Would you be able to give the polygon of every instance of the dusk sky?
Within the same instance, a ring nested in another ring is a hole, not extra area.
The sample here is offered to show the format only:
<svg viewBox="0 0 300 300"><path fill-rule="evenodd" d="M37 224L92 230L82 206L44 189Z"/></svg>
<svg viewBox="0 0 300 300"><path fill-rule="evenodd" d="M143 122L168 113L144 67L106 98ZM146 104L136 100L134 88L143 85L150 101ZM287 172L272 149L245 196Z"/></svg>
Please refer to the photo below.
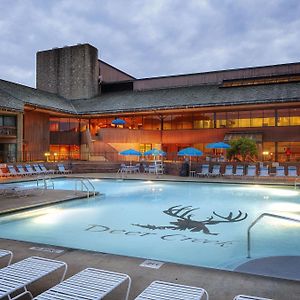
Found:
<svg viewBox="0 0 300 300"><path fill-rule="evenodd" d="M1 13L0 26L1 39L0 56L0 78L35 87L35 55L37 51L81 43L89 43L98 48L101 59L137 78L202 72L224 69L287 63L300 61L300 0L294 0L168 0L51 0L0 0Z"/></svg>

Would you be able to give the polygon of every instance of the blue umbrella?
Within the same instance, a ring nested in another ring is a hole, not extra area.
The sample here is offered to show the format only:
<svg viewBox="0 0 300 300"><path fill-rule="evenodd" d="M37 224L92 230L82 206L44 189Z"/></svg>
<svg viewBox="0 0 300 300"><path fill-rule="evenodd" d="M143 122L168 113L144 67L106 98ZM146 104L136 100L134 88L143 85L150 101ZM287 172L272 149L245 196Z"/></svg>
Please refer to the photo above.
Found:
<svg viewBox="0 0 300 300"><path fill-rule="evenodd" d="M179 151L178 154L180 156L202 156L203 154L203 152L197 149L192 147L187 147L189 148L185 148Z"/></svg>
<svg viewBox="0 0 300 300"><path fill-rule="evenodd" d="M142 155L141 152L137 151L133 149L126 149L128 150L121 151L120 154L123 155L128 156L126 155L131 156L140 156Z"/></svg>
<svg viewBox="0 0 300 300"><path fill-rule="evenodd" d="M117 118L118 119L113 120L112 123L114 125L124 125L126 123L125 120Z"/></svg>
<svg viewBox="0 0 300 300"><path fill-rule="evenodd" d="M229 149L231 146L230 145L223 142L217 142L215 143L211 143L206 146L206 148L213 149Z"/></svg>
<svg viewBox="0 0 300 300"><path fill-rule="evenodd" d="M190 169L191 171L191 157L194 156L202 156L203 154L203 152L197 149L192 147L187 147L189 148L185 148L179 151L178 154L180 156L189 156L189 161Z"/></svg>
<svg viewBox="0 0 300 300"><path fill-rule="evenodd" d="M154 148L154 149L149 150L144 153L144 155L148 155L159 156L165 156L166 154L164 151L160 150Z"/></svg>

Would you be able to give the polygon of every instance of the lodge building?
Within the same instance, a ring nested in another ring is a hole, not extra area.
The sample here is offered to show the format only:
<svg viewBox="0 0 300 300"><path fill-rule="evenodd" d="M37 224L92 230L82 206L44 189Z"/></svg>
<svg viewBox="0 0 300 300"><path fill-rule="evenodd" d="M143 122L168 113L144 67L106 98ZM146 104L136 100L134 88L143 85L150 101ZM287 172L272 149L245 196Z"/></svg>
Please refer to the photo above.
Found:
<svg viewBox="0 0 300 300"><path fill-rule="evenodd" d="M138 79L98 59L98 49L88 44L79 44L74 46L59 48L38 52L36 59L36 89L0 79L0 162L32 161L45 159L45 154L58 159L104 160L109 161L116 160L120 151L130 148L143 151L153 148L160 148L167 152L169 159L174 159L179 150L188 146L196 147L206 153L210 151L204 147L210 142L227 141L244 136L255 140L258 148L258 159L266 161L300 161L300 63L294 63L260 67L235 69L201 73ZM119 126L112 125L112 121L117 118L123 119L126 124Z"/></svg>

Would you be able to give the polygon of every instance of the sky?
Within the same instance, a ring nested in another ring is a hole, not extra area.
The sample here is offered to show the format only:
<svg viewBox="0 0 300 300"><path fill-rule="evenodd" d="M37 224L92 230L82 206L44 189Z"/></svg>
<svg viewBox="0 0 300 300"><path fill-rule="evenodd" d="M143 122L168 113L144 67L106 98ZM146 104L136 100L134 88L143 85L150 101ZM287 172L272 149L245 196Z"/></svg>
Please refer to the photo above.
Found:
<svg viewBox="0 0 300 300"><path fill-rule="evenodd" d="M89 43L99 49L99 58L137 78L195 73L225 69L300 62L300 0L123 0L0 0L1 17L0 22L0 79L11 81L35 87L35 56L37 51L81 43Z"/></svg>

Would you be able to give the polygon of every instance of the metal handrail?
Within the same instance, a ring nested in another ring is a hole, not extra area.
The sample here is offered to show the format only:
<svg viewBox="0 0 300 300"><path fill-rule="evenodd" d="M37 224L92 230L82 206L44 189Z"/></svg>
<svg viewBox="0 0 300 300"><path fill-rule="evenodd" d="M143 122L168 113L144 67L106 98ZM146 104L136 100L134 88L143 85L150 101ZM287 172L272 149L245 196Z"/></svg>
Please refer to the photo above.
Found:
<svg viewBox="0 0 300 300"><path fill-rule="evenodd" d="M297 186L297 182L300 178L296 178L294 182L294 188L295 190Z"/></svg>
<svg viewBox="0 0 300 300"><path fill-rule="evenodd" d="M42 178L37 178L36 183L37 181L37 187L39 187L39 183L42 179L43 186L45 190L48 189L49 186L48 183L49 180L51 184L50 185L51 188L54 189L54 180L53 182L52 178L48 178L44 177Z"/></svg>
<svg viewBox="0 0 300 300"><path fill-rule="evenodd" d="M247 258L251 258L250 253L251 248L250 237L250 231L253 226L261 219L266 216L290 221L300 223L300 220L292 218L279 215L272 214L268 213L262 213L258 218L254 220L248 228L247 233L247 251L248 255Z"/></svg>
<svg viewBox="0 0 300 300"><path fill-rule="evenodd" d="M80 182L81 184L81 189L83 192L83 188L84 186L87 191L87 198L91 197L90 196L90 190L85 181L87 181L92 189L93 193L93 197L94 196L96 195L96 191L94 186L89 179L84 178L80 178L75 181L75 192L77 192L77 183Z"/></svg>

